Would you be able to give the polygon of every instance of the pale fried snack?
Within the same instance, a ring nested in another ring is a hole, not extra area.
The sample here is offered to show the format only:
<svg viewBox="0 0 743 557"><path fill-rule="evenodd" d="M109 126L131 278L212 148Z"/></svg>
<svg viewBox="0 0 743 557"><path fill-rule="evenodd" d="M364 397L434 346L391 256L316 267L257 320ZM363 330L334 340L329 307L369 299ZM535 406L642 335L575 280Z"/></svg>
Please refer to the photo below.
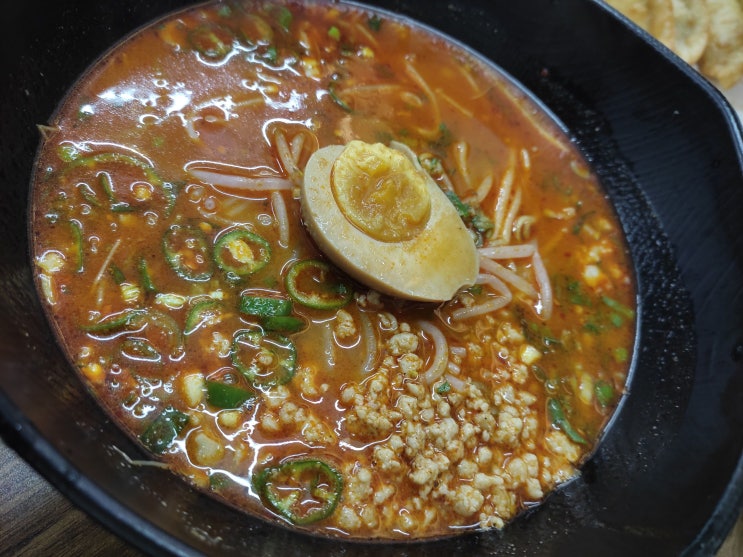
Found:
<svg viewBox="0 0 743 557"><path fill-rule="evenodd" d="M648 31L661 42L670 49L674 50L676 45L676 27L674 17L674 9L672 0L648 0L648 5L650 14Z"/></svg>
<svg viewBox="0 0 743 557"><path fill-rule="evenodd" d="M674 45L675 26L674 25L672 0L607 0L607 3L619 11L671 49Z"/></svg>
<svg viewBox="0 0 743 557"><path fill-rule="evenodd" d="M699 62L699 68L702 73L716 82L721 88L726 89L732 87L743 75L743 6L739 0L706 0L710 18L710 40Z"/></svg>
<svg viewBox="0 0 743 557"><path fill-rule="evenodd" d="M606 0L606 2L656 38L689 64L693 65L705 76L722 89L728 89L743 78L743 0Z"/></svg>
<svg viewBox="0 0 743 557"><path fill-rule="evenodd" d="M703 55L709 40L709 14L706 0L672 0L675 29L675 41L674 50L683 60L692 65L696 64Z"/></svg>

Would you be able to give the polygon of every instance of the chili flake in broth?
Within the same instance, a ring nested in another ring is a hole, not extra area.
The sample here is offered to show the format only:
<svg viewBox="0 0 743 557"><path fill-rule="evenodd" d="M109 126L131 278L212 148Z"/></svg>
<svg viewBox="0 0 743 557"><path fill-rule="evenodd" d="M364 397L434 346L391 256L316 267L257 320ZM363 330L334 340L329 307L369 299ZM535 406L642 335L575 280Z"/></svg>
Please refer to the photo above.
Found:
<svg viewBox="0 0 743 557"><path fill-rule="evenodd" d="M425 538L480 528L499 528L573 475L592 449L623 392L635 331L633 275L620 225L597 180L574 147L526 97L495 70L439 36L385 14L337 4L232 2L201 5L169 16L137 32L96 63L69 94L44 137L38 161L31 219L38 288L62 345L103 406L154 455L189 482L250 513L328 535L364 538ZM344 276L317 250L301 223L298 191L307 159L320 147L353 141L405 145L452 201L480 251L478 283L443 304L413 303L386 297Z"/></svg>

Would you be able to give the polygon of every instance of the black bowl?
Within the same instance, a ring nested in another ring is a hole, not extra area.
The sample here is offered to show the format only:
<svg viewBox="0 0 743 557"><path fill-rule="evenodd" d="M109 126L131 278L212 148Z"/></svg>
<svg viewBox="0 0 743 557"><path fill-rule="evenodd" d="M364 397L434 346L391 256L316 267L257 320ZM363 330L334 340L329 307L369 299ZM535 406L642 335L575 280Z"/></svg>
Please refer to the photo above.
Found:
<svg viewBox="0 0 743 557"><path fill-rule="evenodd" d="M27 0L4 6L2 41L2 106L0 236L4 245L0 266L0 426L4 440L74 502L137 547L154 555L373 555L381 550L409 555L679 555L709 555L718 548L741 509L743 486L743 160L740 124L720 93L690 68L603 5L585 0L521 0L517 2L450 0L382 0L374 4L414 18L448 34L494 61L518 80L564 123L603 181L625 227L637 271L640 306L638 341L628 393L598 448L579 476L500 532L477 533L443 541L379 546L319 539L271 526L224 506L160 469L131 467L119 451L144 457L138 447L109 420L69 367L45 319L32 282L26 218L30 176L39 139L35 125L47 122L68 88L100 54L135 28L183 4L178 0L44 2Z"/></svg>

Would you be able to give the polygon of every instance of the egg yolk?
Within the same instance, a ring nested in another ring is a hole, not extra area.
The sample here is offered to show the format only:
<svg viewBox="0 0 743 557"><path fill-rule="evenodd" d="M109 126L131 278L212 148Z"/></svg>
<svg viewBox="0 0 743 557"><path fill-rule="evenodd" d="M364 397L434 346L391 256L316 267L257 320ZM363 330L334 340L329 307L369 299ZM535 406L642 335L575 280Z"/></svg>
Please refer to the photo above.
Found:
<svg viewBox="0 0 743 557"><path fill-rule="evenodd" d="M343 215L355 226L369 236L382 242L398 242L414 238L424 229L431 213L431 200L425 177L403 153L379 143L371 144L354 140L347 145L335 162L332 170L331 187L336 202Z"/></svg>

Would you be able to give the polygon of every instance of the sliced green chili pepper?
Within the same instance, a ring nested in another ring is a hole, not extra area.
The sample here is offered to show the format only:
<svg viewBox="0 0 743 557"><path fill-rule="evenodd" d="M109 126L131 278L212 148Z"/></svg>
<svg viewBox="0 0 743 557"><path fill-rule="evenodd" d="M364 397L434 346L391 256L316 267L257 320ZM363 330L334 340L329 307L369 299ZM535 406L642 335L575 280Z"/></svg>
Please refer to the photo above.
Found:
<svg viewBox="0 0 743 557"><path fill-rule="evenodd" d="M549 398L547 404L550 417L553 424L560 429L574 442L582 444L587 444L587 442L572 425L567 418L562 404L556 398Z"/></svg>
<svg viewBox="0 0 743 557"><path fill-rule="evenodd" d="M189 31L188 36L188 40L192 48L198 52L203 56L211 60L218 60L223 58L232 51L232 44L234 37L231 31L227 28L211 23L205 23Z"/></svg>
<svg viewBox="0 0 743 557"><path fill-rule="evenodd" d="M145 292L150 293L156 293L157 289L154 284L151 277L147 263L146 259L142 256L138 261L138 266L137 264L141 284Z"/></svg>
<svg viewBox="0 0 743 557"><path fill-rule="evenodd" d="M84 182L77 183L78 190L85 201L87 201L91 206L96 207L101 207L101 204L96 193L90 185Z"/></svg>
<svg viewBox="0 0 743 557"><path fill-rule="evenodd" d="M120 285L126 281L126 278L122 270L118 266L111 264L108 269L111 276L116 284Z"/></svg>
<svg viewBox="0 0 743 557"><path fill-rule="evenodd" d="M112 181L110 175L106 172L100 172L98 175L99 181L104 192L106 196L110 202L116 202Z"/></svg>
<svg viewBox="0 0 743 557"><path fill-rule="evenodd" d="M200 282L209 280L213 273L212 263L209 254L208 242L203 232L195 226L174 224L169 227L163 236L162 245L165 256L171 267L179 277L189 281Z"/></svg>
<svg viewBox="0 0 743 557"><path fill-rule="evenodd" d="M153 333L160 333L159 338L164 342L168 349L171 357L176 358L180 355L184 349L184 344L182 331L176 321L169 315L160 311L149 308L141 319L148 329L152 327ZM133 320L136 323L138 319ZM152 334L148 335L150 339Z"/></svg>
<svg viewBox="0 0 743 557"><path fill-rule="evenodd" d="M305 459L286 462L277 466L265 468L254 477L254 487L274 511L294 525L308 525L324 519L333 513L340 499L343 489L343 478L338 471L324 462L313 459Z"/></svg>
<svg viewBox="0 0 743 557"><path fill-rule="evenodd" d="M65 152L64 161L69 163L62 173L66 173L76 168L83 167L93 168L100 165L111 164L123 164L140 169L144 174L147 181L155 187L160 189L165 200L165 216L169 215L174 207L177 195L175 185L162 179L150 164L127 154L115 152L105 152L88 155L83 155L79 150ZM101 172L98 178L113 211L122 212L131 211L135 209L128 203L117 201L109 173ZM88 186L85 190L81 189L82 195L89 201L96 206L100 205L94 193Z"/></svg>
<svg viewBox="0 0 743 557"><path fill-rule="evenodd" d="M214 245L214 258L219 268L226 272L229 279L235 280L254 273L266 266L271 258L272 252L271 247L267 240L255 233L242 229L235 229L220 237Z"/></svg>
<svg viewBox="0 0 743 557"><path fill-rule="evenodd" d="M189 335L204 325L212 325L218 323L224 311L224 306L221 301L209 298L197 302L192 306L187 315L184 326L184 334Z"/></svg>
<svg viewBox="0 0 743 557"><path fill-rule="evenodd" d="M291 12L287 7L283 6L276 7L275 15L276 19L283 30L288 32L292 22L293 16Z"/></svg>
<svg viewBox="0 0 743 557"><path fill-rule="evenodd" d="M151 342L154 335L165 344L171 357L178 357L183 350L183 338L179 326L171 316L155 309L129 309L122 312L108 316L97 323L81 327L83 331L94 334L114 334L129 331L143 331L148 330L147 339Z"/></svg>
<svg viewBox="0 0 743 557"><path fill-rule="evenodd" d="M290 315L292 310L292 304L290 300L274 297L243 294L240 299L239 306L239 310L244 314L257 317L284 316Z"/></svg>
<svg viewBox="0 0 743 557"><path fill-rule="evenodd" d="M75 157L71 160L72 166L94 166L98 164L113 163L121 163L137 167L143 170L147 176L149 181L155 185L161 185L162 181L150 164L127 154L115 152L103 152L90 155L86 155Z"/></svg>
<svg viewBox="0 0 743 557"><path fill-rule="evenodd" d="M218 471L213 471L209 476L209 486L211 490L216 491L220 491L234 484L230 477L225 474Z"/></svg>
<svg viewBox="0 0 743 557"><path fill-rule="evenodd" d="M134 212L135 208L131 206L128 202L117 202L111 204L110 207L111 211L118 213L125 213Z"/></svg>
<svg viewBox="0 0 743 557"><path fill-rule="evenodd" d="M175 439L188 424L189 416L177 410L172 407L168 407L152 421L142 433L139 438L144 445L155 454L162 454L165 450L169 448Z"/></svg>
<svg viewBox="0 0 743 557"><path fill-rule="evenodd" d="M119 348L120 354L128 359L143 362L154 363L158 363L162 361L162 355L148 340L134 337L130 337L123 340Z"/></svg>
<svg viewBox="0 0 743 557"><path fill-rule="evenodd" d="M83 156L83 152L78 145L74 144L65 143L59 145L57 151L58 156L62 161L67 163L75 161Z"/></svg>
<svg viewBox="0 0 743 557"><path fill-rule="evenodd" d="M82 227L79 221L73 219L69 221L75 245L75 249L76 271L79 273L83 271L84 267L84 248L83 241L84 243Z"/></svg>
<svg viewBox="0 0 743 557"><path fill-rule="evenodd" d="M549 379L546 373L542 367L536 364L533 364L530 369L535 376L540 382L544 382Z"/></svg>
<svg viewBox="0 0 743 557"><path fill-rule="evenodd" d="M328 86L328 92L331 98L335 104L345 111L349 113L353 112L353 109L344 101L339 97L335 90L336 85L336 81L331 81Z"/></svg>
<svg viewBox="0 0 743 557"><path fill-rule="evenodd" d="M268 331L273 331L289 333L294 333L300 331L306 326L306 322L301 318L293 316L280 316L275 316L262 317L260 322L263 328Z"/></svg>
<svg viewBox="0 0 743 557"><path fill-rule="evenodd" d="M236 334L233 341L231 355L233 364L255 387L269 387L284 384L291 380L295 374L297 357L296 348L293 342L279 333L256 330L242 330Z"/></svg>
<svg viewBox="0 0 743 557"><path fill-rule="evenodd" d="M319 260L303 260L294 263L288 272L285 281L286 288L290 296L299 303L305 306L316 309L335 309L345 306L351 299L353 295L353 289L350 283L333 270L329 264Z"/></svg>
<svg viewBox="0 0 743 557"><path fill-rule="evenodd" d="M134 323L141 323L140 319L145 316L148 310L140 309L129 309L122 312L110 315L104 318L95 324L82 326L82 330L91 333L102 333L102 334L118 332L124 330L129 330L137 328Z"/></svg>
<svg viewBox="0 0 743 557"><path fill-rule="evenodd" d="M238 408L247 401L255 397L255 394L248 391L237 386L224 383L217 381L206 381L207 393L207 402L215 407L223 409L233 409Z"/></svg>

